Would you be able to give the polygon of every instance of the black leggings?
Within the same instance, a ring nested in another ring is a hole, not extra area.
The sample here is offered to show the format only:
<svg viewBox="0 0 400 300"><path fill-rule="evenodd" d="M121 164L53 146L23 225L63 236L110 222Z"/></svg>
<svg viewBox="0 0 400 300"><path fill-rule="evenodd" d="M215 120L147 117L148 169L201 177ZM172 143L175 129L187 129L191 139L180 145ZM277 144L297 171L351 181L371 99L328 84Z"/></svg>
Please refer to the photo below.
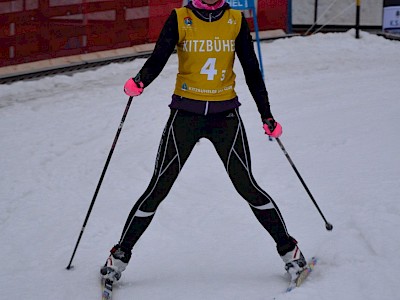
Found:
<svg viewBox="0 0 400 300"><path fill-rule="evenodd" d="M280 212L271 197L259 187L252 175L248 142L243 124L237 109L226 112L208 115L200 115L180 110L172 110L163 133L157 155L154 173L147 189L135 204L128 217L119 243L123 248L131 250L150 223L158 206L167 195L186 161L198 140L205 137L211 141L223 163L234 186L240 195L247 201L256 217L276 242L278 249L284 247L288 244L293 243L293 239L289 235Z"/></svg>

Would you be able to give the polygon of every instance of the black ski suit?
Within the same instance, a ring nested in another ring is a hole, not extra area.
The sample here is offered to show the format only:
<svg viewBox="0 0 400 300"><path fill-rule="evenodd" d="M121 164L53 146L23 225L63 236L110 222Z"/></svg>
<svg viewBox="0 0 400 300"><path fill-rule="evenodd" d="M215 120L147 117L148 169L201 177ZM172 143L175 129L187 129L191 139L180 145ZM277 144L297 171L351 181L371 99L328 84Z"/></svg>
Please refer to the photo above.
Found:
<svg viewBox="0 0 400 300"><path fill-rule="evenodd" d="M125 224L119 244L126 251L130 251L151 222L158 206L167 195L196 143L201 138L209 139L214 146L234 186L240 195L247 201L255 216L276 242L278 251L282 255L292 248L296 242L288 233L281 215L276 205L272 199L256 182L252 174L249 148L245 131L238 109L240 104L237 98L220 101L196 101L173 95L170 106L171 113L164 130L158 151L154 173L149 186L133 207ZM243 68L247 84L256 103L262 119L272 118L268 96L258 63L248 25L243 15L240 32L235 41L235 50ZM146 87L159 75L176 46L179 37L178 30L177 13L173 11L166 22L163 28L152 55L146 62L138 74L135 80L141 80ZM199 10L193 7L190 2L187 7L193 10L198 18L209 21L217 20L230 7L227 3L220 9L213 11Z"/></svg>

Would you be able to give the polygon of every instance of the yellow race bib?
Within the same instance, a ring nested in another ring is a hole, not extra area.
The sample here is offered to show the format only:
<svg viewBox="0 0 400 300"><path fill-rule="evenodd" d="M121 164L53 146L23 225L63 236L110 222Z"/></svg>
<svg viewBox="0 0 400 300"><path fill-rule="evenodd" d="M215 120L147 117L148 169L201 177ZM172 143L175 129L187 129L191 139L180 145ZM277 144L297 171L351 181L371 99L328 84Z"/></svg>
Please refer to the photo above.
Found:
<svg viewBox="0 0 400 300"><path fill-rule="evenodd" d="M229 100L235 97L236 93L234 89L236 76L233 70L233 65L235 57L235 40L240 31L242 18L240 10L227 9L219 20L211 22L207 22L197 18L191 10L186 8L180 8L176 10L178 22L179 40L177 47L177 51L179 62L179 68L176 80L176 84L174 93L183 97L196 100L211 101L218 101Z"/></svg>

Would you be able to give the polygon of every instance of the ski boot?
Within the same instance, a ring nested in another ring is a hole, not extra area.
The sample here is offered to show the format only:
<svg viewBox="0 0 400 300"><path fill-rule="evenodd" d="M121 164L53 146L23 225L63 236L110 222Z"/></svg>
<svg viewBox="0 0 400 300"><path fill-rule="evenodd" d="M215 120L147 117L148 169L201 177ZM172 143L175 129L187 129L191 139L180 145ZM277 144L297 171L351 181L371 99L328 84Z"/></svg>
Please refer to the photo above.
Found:
<svg viewBox="0 0 400 300"><path fill-rule="evenodd" d="M277 247L278 252L285 264L285 269L291 277L291 281L296 280L299 275L306 267L307 263L297 244L297 241L291 237L291 240L286 244L282 246Z"/></svg>
<svg viewBox="0 0 400 300"><path fill-rule="evenodd" d="M291 251L290 251L281 257L285 264L285 269L291 277L291 281L296 280L297 278L304 269L306 267L307 263L303 255L297 245L295 245L295 248Z"/></svg>
<svg viewBox="0 0 400 300"><path fill-rule="evenodd" d="M100 270L101 275L104 279L108 279L112 281L117 281L121 278L121 274L125 269L131 257L131 251L121 248L121 246L117 244L110 251L110 255L107 260L104 266Z"/></svg>

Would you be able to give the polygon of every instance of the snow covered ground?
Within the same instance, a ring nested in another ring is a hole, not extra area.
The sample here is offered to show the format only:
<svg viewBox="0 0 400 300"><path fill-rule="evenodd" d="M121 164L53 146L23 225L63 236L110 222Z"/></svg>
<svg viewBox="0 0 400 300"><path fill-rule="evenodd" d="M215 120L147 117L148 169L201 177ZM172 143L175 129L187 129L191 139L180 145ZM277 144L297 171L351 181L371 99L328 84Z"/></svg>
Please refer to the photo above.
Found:
<svg viewBox="0 0 400 300"><path fill-rule="evenodd" d="M306 284L289 294L283 293L287 285L283 267L272 240L257 222L244 200L235 192L211 144L206 139L199 142L166 200L159 208L153 222L136 247L132 260L115 291L115 299L161 300L282 299L369 300L398 298L400 203L400 143L398 137L400 128L399 43L362 32L362 38L356 41L353 31L280 40L262 45L264 68L273 112L284 128L282 141L334 230L327 233L323 222L276 142L269 142L263 132L256 107L245 84L240 64L236 65L238 93L242 102L241 113L245 123L252 151L253 171L258 182L277 202L293 235L307 257L317 255L321 261ZM169 111L167 106L174 86L177 58L174 54L160 76L132 105L112 160L74 260L74 270L65 271L127 101L122 91L122 84L143 65L144 59L122 64L115 64L69 76L63 75L0 86L0 171L0 252L2 256L0 282L2 299L100 299L99 268L104 262L112 245L117 242L129 210L144 190L152 174L159 139Z"/></svg>

